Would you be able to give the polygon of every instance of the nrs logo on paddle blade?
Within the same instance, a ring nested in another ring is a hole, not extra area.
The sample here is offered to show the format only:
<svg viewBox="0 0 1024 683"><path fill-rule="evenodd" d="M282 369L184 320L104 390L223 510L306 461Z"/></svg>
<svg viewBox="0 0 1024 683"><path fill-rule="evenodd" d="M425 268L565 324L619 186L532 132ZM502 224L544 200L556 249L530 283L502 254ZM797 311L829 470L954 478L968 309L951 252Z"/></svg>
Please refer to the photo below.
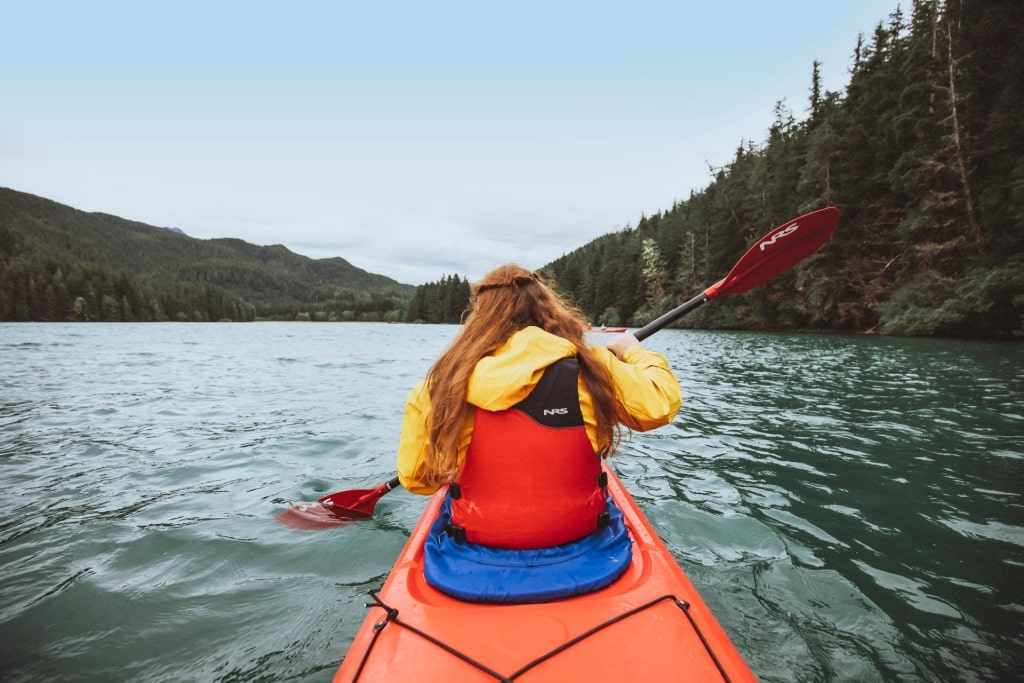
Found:
<svg viewBox="0 0 1024 683"><path fill-rule="evenodd" d="M799 227L799 223L794 223L774 234L771 238L760 243L760 250L764 251L767 246L774 245L778 240L795 232Z"/></svg>

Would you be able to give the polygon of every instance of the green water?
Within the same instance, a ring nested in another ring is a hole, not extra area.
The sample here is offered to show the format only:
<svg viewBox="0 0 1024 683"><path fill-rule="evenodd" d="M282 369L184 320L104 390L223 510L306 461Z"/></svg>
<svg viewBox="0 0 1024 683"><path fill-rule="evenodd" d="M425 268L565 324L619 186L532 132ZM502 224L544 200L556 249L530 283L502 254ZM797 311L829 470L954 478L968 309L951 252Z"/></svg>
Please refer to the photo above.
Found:
<svg viewBox="0 0 1024 683"><path fill-rule="evenodd" d="M0 676L1 681L328 681L363 617L366 591L380 585L425 501L399 490L381 500L373 519L330 531L300 532L274 523L276 512L329 491L373 485L390 477L405 394L452 337L454 327L302 324L196 325L22 325L0 325ZM687 402L673 425L627 442L614 466L759 677L766 681L1019 681L1024 652L1024 347L1018 344L792 335L662 331L647 344L668 356L681 380Z"/></svg>

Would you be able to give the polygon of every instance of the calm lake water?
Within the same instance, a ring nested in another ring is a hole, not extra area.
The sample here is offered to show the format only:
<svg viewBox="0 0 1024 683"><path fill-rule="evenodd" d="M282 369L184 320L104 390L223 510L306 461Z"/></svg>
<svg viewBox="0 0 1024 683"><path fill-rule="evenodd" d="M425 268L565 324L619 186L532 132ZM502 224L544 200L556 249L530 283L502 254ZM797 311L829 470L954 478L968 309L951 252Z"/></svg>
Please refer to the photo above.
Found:
<svg viewBox="0 0 1024 683"><path fill-rule="evenodd" d="M273 519L291 504L337 490L372 486L392 476L404 396L456 331L443 325L267 324L0 324L0 681L329 681L364 615L365 592L381 584L426 501L400 490L381 499L373 519L328 531L298 532ZM767 681L1024 681L1024 345L836 336L662 331L646 342L670 359L683 385L686 403L673 425L627 442L613 464L760 679Z"/></svg>

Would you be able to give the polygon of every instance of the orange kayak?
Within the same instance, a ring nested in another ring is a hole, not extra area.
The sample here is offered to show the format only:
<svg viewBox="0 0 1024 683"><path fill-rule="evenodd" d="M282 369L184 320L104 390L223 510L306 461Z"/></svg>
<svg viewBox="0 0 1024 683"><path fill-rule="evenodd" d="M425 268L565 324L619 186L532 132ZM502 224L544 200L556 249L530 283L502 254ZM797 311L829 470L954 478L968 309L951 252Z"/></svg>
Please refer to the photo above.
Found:
<svg viewBox="0 0 1024 683"><path fill-rule="evenodd" d="M374 593L365 619L333 680L338 683L391 681L561 683L577 681L752 681L756 678L619 479L608 468L608 490L621 509L633 543L633 561L625 573L610 586L591 593L543 603L505 605L464 602L437 591L425 582L423 572L423 545L444 498L444 488L433 496L381 589Z"/></svg>

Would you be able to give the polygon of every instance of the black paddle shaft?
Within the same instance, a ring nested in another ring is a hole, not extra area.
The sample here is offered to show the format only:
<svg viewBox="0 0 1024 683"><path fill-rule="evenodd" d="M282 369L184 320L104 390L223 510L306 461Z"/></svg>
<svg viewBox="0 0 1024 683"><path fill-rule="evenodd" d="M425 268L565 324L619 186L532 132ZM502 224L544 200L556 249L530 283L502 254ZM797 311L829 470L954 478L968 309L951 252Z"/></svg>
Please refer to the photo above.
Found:
<svg viewBox="0 0 1024 683"><path fill-rule="evenodd" d="M642 340L662 329L686 314L707 302L709 298L705 292L701 292L700 294L660 316L633 333L637 340Z"/></svg>

